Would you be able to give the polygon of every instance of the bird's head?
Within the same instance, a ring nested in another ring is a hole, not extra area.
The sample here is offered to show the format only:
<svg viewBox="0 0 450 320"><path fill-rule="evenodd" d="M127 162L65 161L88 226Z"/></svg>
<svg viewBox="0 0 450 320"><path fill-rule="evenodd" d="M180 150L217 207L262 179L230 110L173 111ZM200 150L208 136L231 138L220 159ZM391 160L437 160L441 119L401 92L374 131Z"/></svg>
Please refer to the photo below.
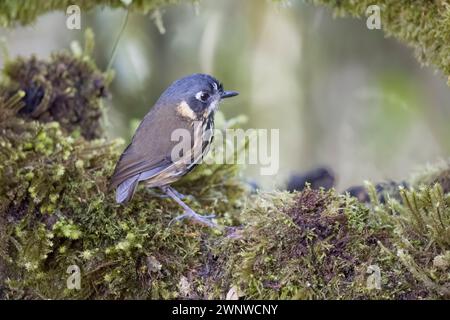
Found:
<svg viewBox="0 0 450 320"><path fill-rule="evenodd" d="M225 91L221 83L212 76L204 74L193 74L180 79L171 84L161 96L158 102L167 105L175 105L178 113L187 118L198 119L205 118L214 113L218 106L220 101L223 99L238 95L238 92L232 91Z"/></svg>

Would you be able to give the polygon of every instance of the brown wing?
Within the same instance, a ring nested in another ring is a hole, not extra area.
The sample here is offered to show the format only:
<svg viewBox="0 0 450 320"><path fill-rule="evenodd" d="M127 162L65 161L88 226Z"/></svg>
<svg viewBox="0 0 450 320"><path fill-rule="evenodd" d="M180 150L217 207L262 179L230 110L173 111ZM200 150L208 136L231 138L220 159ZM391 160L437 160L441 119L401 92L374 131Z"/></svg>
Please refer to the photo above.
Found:
<svg viewBox="0 0 450 320"><path fill-rule="evenodd" d="M186 129L192 132L192 127L191 123L177 114L174 107L160 105L149 112L145 117L139 126L130 144L125 150L121 156L116 166L115 171L110 181L110 189L115 189L123 182L140 174L146 172L151 172L152 175L156 175L161 171L172 165L170 158L173 147L177 144L177 141L171 141L172 132L177 129ZM151 177L148 174L147 179Z"/></svg>

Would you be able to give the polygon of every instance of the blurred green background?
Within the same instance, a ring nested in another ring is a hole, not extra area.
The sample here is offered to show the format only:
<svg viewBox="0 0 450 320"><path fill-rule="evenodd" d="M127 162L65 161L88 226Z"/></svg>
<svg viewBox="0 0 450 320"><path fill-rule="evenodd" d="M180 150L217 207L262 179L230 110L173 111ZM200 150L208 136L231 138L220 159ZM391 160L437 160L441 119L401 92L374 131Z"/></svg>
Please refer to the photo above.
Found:
<svg viewBox="0 0 450 320"><path fill-rule="evenodd" d="M112 96L106 103L108 135L129 140L138 121L145 115L164 89L174 80L187 74L198 72L210 73L222 81L226 89L241 91L240 97L224 102L221 109L227 118L243 114L249 119L244 128L280 128L280 169L277 177L262 177L257 166L247 166L244 176L260 183L266 189L282 187L290 175L320 166L330 167L338 177L338 190L369 180L402 179L420 166L448 157L450 152L450 129L448 125L450 93L443 76L430 67L421 67L414 57L413 50L393 39L386 38L381 30L368 30L364 20L334 19L329 10L305 4L300 1L278 2L255 0L204 0L195 4L183 4L167 7L159 15L145 16L130 13L113 65L116 75L111 88ZM92 28L96 36L95 60L101 68L106 68L126 14L123 10L98 9L88 13L82 12L82 30L68 30L65 26L65 15L61 12L44 15L32 26L0 31L0 35L6 39L11 56L35 54L45 58L54 50L68 48L73 40L81 41L86 27Z"/></svg>

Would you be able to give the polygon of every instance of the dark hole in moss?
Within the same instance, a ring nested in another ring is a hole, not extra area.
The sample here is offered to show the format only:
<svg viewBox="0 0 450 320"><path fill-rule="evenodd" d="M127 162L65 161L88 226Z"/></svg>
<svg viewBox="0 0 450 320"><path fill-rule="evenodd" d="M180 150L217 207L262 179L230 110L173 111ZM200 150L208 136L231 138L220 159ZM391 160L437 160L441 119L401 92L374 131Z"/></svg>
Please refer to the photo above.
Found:
<svg viewBox="0 0 450 320"><path fill-rule="evenodd" d="M41 86L37 85L31 85L31 86L27 88L23 88L23 89L25 93L25 97L23 99L24 104L25 102L25 106L19 110L19 114L24 115L33 114L33 113L39 105L41 102L43 98L45 93L43 88Z"/></svg>

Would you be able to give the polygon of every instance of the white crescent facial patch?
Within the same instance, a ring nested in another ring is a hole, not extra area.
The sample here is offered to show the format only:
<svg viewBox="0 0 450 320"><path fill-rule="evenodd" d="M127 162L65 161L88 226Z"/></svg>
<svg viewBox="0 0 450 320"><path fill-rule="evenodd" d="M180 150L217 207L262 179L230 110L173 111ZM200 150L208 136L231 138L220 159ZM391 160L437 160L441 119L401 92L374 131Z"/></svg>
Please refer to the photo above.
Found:
<svg viewBox="0 0 450 320"><path fill-rule="evenodd" d="M181 116L192 120L196 120L197 117L194 111L190 108L189 104L185 101L182 101L176 108L176 112Z"/></svg>

